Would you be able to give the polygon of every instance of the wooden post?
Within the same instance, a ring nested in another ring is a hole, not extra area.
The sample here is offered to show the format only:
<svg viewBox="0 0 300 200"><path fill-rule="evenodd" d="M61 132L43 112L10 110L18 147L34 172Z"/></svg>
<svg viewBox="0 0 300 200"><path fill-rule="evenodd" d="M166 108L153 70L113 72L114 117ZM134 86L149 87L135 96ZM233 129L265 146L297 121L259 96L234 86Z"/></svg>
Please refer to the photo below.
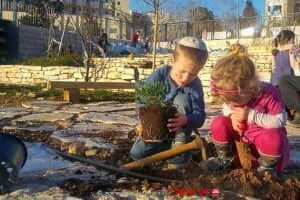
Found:
<svg viewBox="0 0 300 200"><path fill-rule="evenodd" d="M2 19L3 7L3 0L0 0L0 19Z"/></svg>
<svg viewBox="0 0 300 200"><path fill-rule="evenodd" d="M165 42L169 41L168 40L168 31L167 33L168 30L168 26L167 28L168 24L166 22L165 27Z"/></svg>
<svg viewBox="0 0 300 200"><path fill-rule="evenodd" d="M159 10L159 0L155 0L154 2L155 12L155 20L154 33L153 50L153 61L152 70L154 71L155 69L157 48L157 44L158 28L158 18L159 12L158 14Z"/></svg>
<svg viewBox="0 0 300 200"><path fill-rule="evenodd" d="M13 19L14 23L17 23L17 7L16 0L13 0Z"/></svg>
<svg viewBox="0 0 300 200"><path fill-rule="evenodd" d="M64 89L64 101L69 102L76 103L74 104L79 103L80 103L80 88L70 88L68 89Z"/></svg>

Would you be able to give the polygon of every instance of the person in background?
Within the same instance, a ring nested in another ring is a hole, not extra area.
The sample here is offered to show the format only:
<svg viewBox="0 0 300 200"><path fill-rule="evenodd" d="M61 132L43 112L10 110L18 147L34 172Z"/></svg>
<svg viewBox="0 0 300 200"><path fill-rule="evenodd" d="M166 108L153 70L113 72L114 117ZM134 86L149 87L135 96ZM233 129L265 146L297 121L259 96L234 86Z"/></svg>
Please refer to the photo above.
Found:
<svg viewBox="0 0 300 200"><path fill-rule="evenodd" d="M72 45L70 43L66 49L66 54L69 55L73 55L74 52L73 51Z"/></svg>
<svg viewBox="0 0 300 200"><path fill-rule="evenodd" d="M149 51L149 40L150 39L146 38L144 45L145 52L148 53Z"/></svg>
<svg viewBox="0 0 300 200"><path fill-rule="evenodd" d="M274 46L277 48L272 51L273 57L273 68L272 72L271 83L279 89L283 100L286 106L286 110L288 115L288 124L298 126L300 126L300 105L299 89L297 89L299 86L298 78L295 75L299 76L299 65L298 61L296 57L295 38L295 32L288 30L281 30L274 40Z"/></svg>
<svg viewBox="0 0 300 200"><path fill-rule="evenodd" d="M132 42L131 45L132 47L136 48L137 45L139 40L139 37L141 33L142 32L138 31L134 34L133 35L131 41Z"/></svg>
<svg viewBox="0 0 300 200"><path fill-rule="evenodd" d="M300 127L300 66L299 61L296 56L296 49L292 49L289 53L290 53L290 60L293 71L294 71L294 75L285 75L281 77L279 84L279 89L283 100L290 114L290 118L287 122L288 125L291 125L298 128Z"/></svg>
<svg viewBox="0 0 300 200"><path fill-rule="evenodd" d="M281 77L285 75L291 75L294 73L292 69L293 67L291 62L292 58L292 54L290 52L294 49L295 43L295 33L289 30L281 30L274 40L274 43L275 49L272 50L273 60L273 64L272 62L273 67L271 80L271 84L274 86L278 87Z"/></svg>
<svg viewBox="0 0 300 200"><path fill-rule="evenodd" d="M98 45L102 48L105 54L107 54L107 47L112 45L108 42L108 38L107 33L103 33L100 37L98 41Z"/></svg>

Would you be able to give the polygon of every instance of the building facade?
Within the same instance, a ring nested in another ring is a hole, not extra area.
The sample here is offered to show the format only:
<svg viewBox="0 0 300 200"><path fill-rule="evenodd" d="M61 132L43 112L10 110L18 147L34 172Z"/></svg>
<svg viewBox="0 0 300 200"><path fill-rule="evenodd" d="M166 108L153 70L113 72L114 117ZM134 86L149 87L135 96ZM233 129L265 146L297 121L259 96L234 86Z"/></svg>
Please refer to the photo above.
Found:
<svg viewBox="0 0 300 200"><path fill-rule="evenodd" d="M266 4L265 10L266 16L273 16L286 17L293 14L298 13L300 13L300 0L266 0Z"/></svg>

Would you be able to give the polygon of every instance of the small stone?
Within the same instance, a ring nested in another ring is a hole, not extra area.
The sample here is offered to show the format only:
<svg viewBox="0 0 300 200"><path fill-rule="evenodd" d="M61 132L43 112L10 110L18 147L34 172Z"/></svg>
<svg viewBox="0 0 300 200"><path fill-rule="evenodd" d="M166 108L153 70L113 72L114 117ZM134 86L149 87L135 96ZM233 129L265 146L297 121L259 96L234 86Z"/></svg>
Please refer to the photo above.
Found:
<svg viewBox="0 0 300 200"><path fill-rule="evenodd" d="M22 96L22 93L20 92L16 92L15 96L17 97Z"/></svg>
<svg viewBox="0 0 300 200"><path fill-rule="evenodd" d="M118 141L117 140L113 140L112 143L112 144L116 144L114 145L118 144Z"/></svg>
<svg viewBox="0 0 300 200"><path fill-rule="evenodd" d="M36 94L31 92L30 93L29 92L27 96L30 97L35 98L36 96Z"/></svg>
<svg viewBox="0 0 300 200"><path fill-rule="evenodd" d="M96 156L99 151L98 149L91 149L86 151L85 152L85 156L88 156L86 157L91 156Z"/></svg>
<svg viewBox="0 0 300 200"><path fill-rule="evenodd" d="M41 97L37 98L37 100L42 101L44 100L44 97Z"/></svg>
<svg viewBox="0 0 300 200"><path fill-rule="evenodd" d="M119 184L129 183L129 179L125 177L123 177L117 180L118 185Z"/></svg>
<svg viewBox="0 0 300 200"><path fill-rule="evenodd" d="M77 170L76 170L74 174L79 175L83 174L81 170L79 169Z"/></svg>
<svg viewBox="0 0 300 200"><path fill-rule="evenodd" d="M82 142L78 142L70 144L70 146L68 148L68 153L80 156L83 156L85 152L84 151L84 143Z"/></svg>

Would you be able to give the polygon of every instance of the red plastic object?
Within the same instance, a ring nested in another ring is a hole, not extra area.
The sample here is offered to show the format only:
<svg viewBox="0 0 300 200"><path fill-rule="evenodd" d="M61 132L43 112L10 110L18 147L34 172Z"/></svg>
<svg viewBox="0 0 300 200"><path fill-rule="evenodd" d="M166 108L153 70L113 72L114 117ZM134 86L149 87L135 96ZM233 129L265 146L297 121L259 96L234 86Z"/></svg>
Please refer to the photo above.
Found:
<svg viewBox="0 0 300 200"><path fill-rule="evenodd" d="M212 188L214 189L208 188L202 188L199 192L198 194L195 189L178 188L174 188L174 190L177 195L184 196L191 196L196 195L205 196L209 196L216 197L220 195L220 190L217 188Z"/></svg>
<svg viewBox="0 0 300 200"><path fill-rule="evenodd" d="M217 188L212 188L214 189L208 188L203 188L199 191L199 195L202 196L211 196L216 197L220 194L220 190Z"/></svg>
<svg viewBox="0 0 300 200"><path fill-rule="evenodd" d="M174 190L177 195L184 196L192 196L196 194L196 190L194 189L177 188L174 188Z"/></svg>

